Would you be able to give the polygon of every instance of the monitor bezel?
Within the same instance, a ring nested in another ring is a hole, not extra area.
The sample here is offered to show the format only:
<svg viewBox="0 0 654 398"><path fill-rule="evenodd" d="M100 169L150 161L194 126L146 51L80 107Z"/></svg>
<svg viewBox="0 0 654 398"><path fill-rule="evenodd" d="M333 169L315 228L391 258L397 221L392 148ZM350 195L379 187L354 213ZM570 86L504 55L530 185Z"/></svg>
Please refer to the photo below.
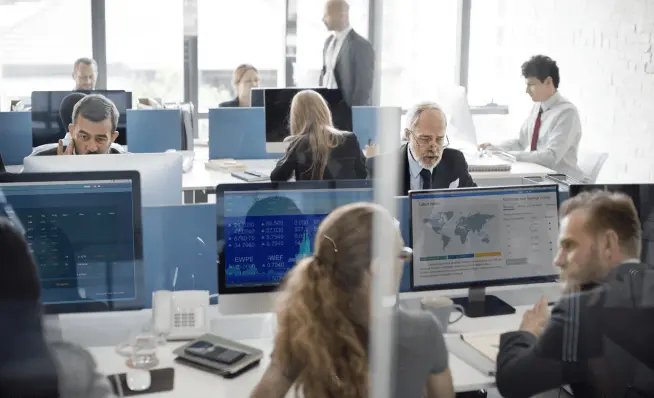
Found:
<svg viewBox="0 0 654 398"><path fill-rule="evenodd" d="M225 234L224 227L224 197L226 192L263 191L282 191L315 190L354 189L373 189L373 180L329 180L327 181L299 181L277 182L247 183L239 183L221 184L216 187L216 221L218 248L217 258L218 276L218 294L237 294L260 293L268 293L277 291L281 284L274 286L228 287L226 283L224 261L221 261L221 251L223 251Z"/></svg>
<svg viewBox="0 0 654 398"><path fill-rule="evenodd" d="M136 296L134 300L121 300L117 306L113 301L99 303L103 304L98 306L99 302L55 304L42 304L46 314L80 313L87 312L104 312L140 310L145 308L146 298L144 274L143 238L142 213L141 209L140 174L136 171L116 171L96 172L87 172L41 173L0 173L0 184L6 183L56 182L72 181L76 182L106 180L131 180L132 188L132 207L134 238L134 249Z"/></svg>
<svg viewBox="0 0 654 398"><path fill-rule="evenodd" d="M437 285L421 286L416 286L414 278L414 257L412 257L410 265L410 290L414 292L448 290L470 288L482 288L499 286L531 284L555 282L560 278L559 274L546 275L508 279L502 279L482 281L475 281ZM538 189L549 188L555 188L556 196L557 210L560 206L558 184L530 184L528 185L513 185L491 186L448 189L410 190L408 194L409 208L409 234L411 247L413 247L413 198L415 195L428 193L447 193L473 191L486 191L502 189L508 190L513 189L538 188Z"/></svg>

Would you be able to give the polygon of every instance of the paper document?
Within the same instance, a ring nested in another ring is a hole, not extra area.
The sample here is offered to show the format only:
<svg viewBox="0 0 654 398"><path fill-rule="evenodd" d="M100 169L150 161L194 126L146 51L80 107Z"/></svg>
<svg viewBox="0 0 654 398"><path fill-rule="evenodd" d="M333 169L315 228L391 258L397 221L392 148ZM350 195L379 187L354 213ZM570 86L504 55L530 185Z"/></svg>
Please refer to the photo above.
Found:
<svg viewBox="0 0 654 398"><path fill-rule="evenodd" d="M495 363L497 356L499 352L500 332L495 332L491 333L466 333L461 335L461 339L466 343L490 360Z"/></svg>

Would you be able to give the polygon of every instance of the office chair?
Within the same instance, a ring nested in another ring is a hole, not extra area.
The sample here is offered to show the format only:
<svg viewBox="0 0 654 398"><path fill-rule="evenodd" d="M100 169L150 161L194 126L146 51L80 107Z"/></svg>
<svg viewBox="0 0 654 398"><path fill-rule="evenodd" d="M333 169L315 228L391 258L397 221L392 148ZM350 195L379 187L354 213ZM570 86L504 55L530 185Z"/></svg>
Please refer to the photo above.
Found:
<svg viewBox="0 0 654 398"><path fill-rule="evenodd" d="M595 183L602 168L608 157L608 153L604 152L585 151L579 150L578 165L584 175L584 183Z"/></svg>

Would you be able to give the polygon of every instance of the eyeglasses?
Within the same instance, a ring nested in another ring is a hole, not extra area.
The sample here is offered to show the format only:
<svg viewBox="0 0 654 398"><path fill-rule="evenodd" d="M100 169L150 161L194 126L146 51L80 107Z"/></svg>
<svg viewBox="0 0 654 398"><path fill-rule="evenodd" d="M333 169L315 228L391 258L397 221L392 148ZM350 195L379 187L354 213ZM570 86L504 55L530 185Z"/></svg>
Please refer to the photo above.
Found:
<svg viewBox="0 0 654 398"><path fill-rule="evenodd" d="M420 146L429 146L433 142L440 147L444 148L449 146L449 140L446 134L445 136L438 137L422 135L416 135L414 131L407 129L412 137L413 137Z"/></svg>
<svg viewBox="0 0 654 398"><path fill-rule="evenodd" d="M413 250L411 248L407 247L403 247L400 251L399 256L399 258L405 262L410 262L412 259L413 254Z"/></svg>

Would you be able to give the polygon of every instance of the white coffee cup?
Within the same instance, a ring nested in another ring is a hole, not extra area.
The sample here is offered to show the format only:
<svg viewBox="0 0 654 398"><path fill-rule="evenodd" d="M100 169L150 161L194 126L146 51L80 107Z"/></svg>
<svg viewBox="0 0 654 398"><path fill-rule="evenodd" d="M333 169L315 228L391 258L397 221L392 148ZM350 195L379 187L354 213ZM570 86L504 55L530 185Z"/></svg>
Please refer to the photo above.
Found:
<svg viewBox="0 0 654 398"><path fill-rule="evenodd" d="M465 310L461 305L455 304L450 298L437 296L439 297L426 297L421 300L421 308L432 313L435 316L439 323L443 332L446 332L449 325L457 322L462 319L465 314ZM450 317L453 310L457 311L461 314L455 319L450 321Z"/></svg>

